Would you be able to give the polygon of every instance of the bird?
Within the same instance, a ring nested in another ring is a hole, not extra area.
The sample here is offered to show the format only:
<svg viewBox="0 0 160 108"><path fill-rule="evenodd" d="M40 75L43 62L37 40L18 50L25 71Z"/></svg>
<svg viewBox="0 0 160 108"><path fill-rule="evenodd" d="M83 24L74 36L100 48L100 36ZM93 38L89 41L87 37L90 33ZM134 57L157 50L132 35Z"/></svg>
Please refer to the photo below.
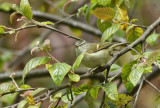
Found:
<svg viewBox="0 0 160 108"><path fill-rule="evenodd" d="M107 63L109 59L113 56L113 54L121 49L121 46L123 46L129 43L123 43L111 42L95 43L91 43L84 40L80 40L75 43L75 50L77 58L80 54L84 53L84 56L81 62L81 64L89 68L95 68L99 66L101 66Z"/></svg>

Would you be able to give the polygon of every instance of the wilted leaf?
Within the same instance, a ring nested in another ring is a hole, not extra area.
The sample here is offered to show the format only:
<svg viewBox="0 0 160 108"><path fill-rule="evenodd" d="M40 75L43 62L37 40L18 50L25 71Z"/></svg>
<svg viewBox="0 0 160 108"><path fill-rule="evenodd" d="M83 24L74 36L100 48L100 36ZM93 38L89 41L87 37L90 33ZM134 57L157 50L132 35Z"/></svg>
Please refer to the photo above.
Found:
<svg viewBox="0 0 160 108"><path fill-rule="evenodd" d="M133 42L139 38L143 33L143 30L139 27L135 27L131 29L127 32L127 42ZM141 53L142 49L142 48L141 44L139 44L135 47L133 48L140 53ZM135 52L130 51L133 53L131 54L135 54Z"/></svg>
<svg viewBox="0 0 160 108"><path fill-rule="evenodd" d="M21 0L20 5L20 10L23 16L24 16L28 19L30 19L28 20L32 19L32 15L33 16L31 8L29 3L28 0Z"/></svg>
<svg viewBox="0 0 160 108"><path fill-rule="evenodd" d="M38 57L31 59L25 66L24 68L22 80L24 84L24 79L27 73L32 69L40 65L45 64L48 62L49 62L49 57Z"/></svg>
<svg viewBox="0 0 160 108"><path fill-rule="evenodd" d="M112 34L113 34L119 29L120 25L121 24L116 24L114 25L113 25L105 30L102 35L101 40L103 42L104 42L110 38Z"/></svg>
<svg viewBox="0 0 160 108"><path fill-rule="evenodd" d="M11 14L10 17L10 23L12 24L13 19L18 13L19 12L15 12Z"/></svg>
<svg viewBox="0 0 160 108"><path fill-rule="evenodd" d="M59 86L67 73L68 73L71 68L71 66L65 63L56 63L49 68L49 72L54 82L57 86Z"/></svg>
<svg viewBox="0 0 160 108"><path fill-rule="evenodd" d="M94 10L92 10L92 14L96 16L96 17L105 21L110 21L114 18L115 14L115 10L113 8L107 7L103 7L105 8L98 8Z"/></svg>

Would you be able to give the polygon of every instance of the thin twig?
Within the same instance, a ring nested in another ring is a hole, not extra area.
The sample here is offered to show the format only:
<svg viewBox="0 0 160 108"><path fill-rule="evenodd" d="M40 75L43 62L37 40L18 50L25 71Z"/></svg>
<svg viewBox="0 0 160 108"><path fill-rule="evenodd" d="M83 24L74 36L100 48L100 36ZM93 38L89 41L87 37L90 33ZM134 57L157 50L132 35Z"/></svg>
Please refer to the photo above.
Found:
<svg viewBox="0 0 160 108"><path fill-rule="evenodd" d="M144 81L144 76L142 76L142 80L138 89L137 94L136 92L136 97L134 103L133 108L136 108L137 103L139 95L143 85Z"/></svg>
<svg viewBox="0 0 160 108"><path fill-rule="evenodd" d="M147 80L144 80L152 87L160 94L160 91L157 87Z"/></svg>

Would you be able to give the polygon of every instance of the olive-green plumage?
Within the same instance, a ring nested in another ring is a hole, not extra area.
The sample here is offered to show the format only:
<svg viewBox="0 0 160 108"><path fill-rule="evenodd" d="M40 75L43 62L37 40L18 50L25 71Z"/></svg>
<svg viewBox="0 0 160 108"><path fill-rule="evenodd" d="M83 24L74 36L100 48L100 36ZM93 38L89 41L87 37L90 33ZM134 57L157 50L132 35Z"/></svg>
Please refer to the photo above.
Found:
<svg viewBox="0 0 160 108"><path fill-rule="evenodd" d="M111 54L115 49L115 47L117 51L118 46L123 46L121 45L125 46L123 45L127 43L115 43L117 44L109 42L101 43L91 43L84 41L78 41L75 43L76 49L75 47L76 55L76 56L81 55L79 54L85 53L83 58L81 62L81 64L82 64L87 67L90 68L94 68L98 66L100 66L106 64L109 59L111 58Z"/></svg>

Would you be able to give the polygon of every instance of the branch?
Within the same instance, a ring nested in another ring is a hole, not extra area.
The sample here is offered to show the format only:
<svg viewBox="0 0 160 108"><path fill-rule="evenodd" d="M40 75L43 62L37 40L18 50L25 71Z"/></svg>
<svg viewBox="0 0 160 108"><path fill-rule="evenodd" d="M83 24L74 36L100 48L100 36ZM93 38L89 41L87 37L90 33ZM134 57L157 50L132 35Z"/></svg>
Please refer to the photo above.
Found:
<svg viewBox="0 0 160 108"><path fill-rule="evenodd" d="M138 89L137 94L136 92L136 97L134 103L133 108L136 108L137 103L139 95L143 85L144 81L144 76L142 76L142 80Z"/></svg>
<svg viewBox="0 0 160 108"><path fill-rule="evenodd" d="M160 25L160 18L158 18L154 23L150 25L147 29L142 35L141 37L140 37L135 41L125 48L120 51L111 58L111 60L109 60L107 64L101 67L100 67L94 71L95 73L104 71L104 70L108 68L121 56L129 51L133 48L140 43L144 42L147 37L152 33L152 31Z"/></svg>

